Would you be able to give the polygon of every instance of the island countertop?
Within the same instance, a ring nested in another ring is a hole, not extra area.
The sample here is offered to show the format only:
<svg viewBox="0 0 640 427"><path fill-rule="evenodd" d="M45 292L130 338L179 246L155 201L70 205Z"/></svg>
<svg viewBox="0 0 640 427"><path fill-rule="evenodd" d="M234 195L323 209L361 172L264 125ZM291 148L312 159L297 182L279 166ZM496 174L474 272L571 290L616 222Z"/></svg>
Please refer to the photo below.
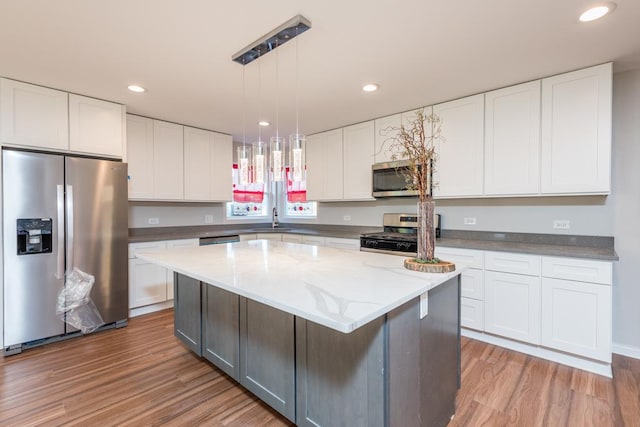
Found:
<svg viewBox="0 0 640 427"><path fill-rule="evenodd" d="M201 281L344 333L348 333L385 314L404 303L425 293L461 273L460 269L450 273L440 274L429 274L410 271L403 267L403 257L350 250L264 240L254 240L244 242L205 246L162 249L137 253L137 257Z"/></svg>

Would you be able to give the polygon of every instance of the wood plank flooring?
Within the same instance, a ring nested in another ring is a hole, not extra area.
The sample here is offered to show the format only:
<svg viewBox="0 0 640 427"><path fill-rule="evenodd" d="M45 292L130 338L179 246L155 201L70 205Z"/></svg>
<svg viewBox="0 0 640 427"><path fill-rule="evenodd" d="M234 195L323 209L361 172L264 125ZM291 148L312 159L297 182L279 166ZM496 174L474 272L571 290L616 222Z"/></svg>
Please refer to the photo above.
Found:
<svg viewBox="0 0 640 427"><path fill-rule="evenodd" d="M128 328L112 330L27 351L21 354L0 359L0 426L155 426L287 426L291 424L207 362L194 356L173 337L173 310L164 311L131 319ZM614 362L614 380L609 379L469 339L463 339L462 361L463 375L456 416L449 426L640 426L640 361L616 356Z"/></svg>

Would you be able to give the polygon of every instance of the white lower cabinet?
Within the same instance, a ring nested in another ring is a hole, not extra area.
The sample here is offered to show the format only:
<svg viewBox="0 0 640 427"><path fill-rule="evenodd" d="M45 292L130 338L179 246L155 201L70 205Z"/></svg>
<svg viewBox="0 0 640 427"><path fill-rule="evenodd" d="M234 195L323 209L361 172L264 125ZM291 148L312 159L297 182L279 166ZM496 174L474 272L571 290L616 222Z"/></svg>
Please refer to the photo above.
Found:
<svg viewBox="0 0 640 427"><path fill-rule="evenodd" d="M360 243L359 239L338 238L334 237L325 237L325 246L334 248L345 249L360 250Z"/></svg>
<svg viewBox="0 0 640 427"><path fill-rule="evenodd" d="M542 345L559 350L611 363L611 286L550 278L542 278Z"/></svg>
<svg viewBox="0 0 640 427"><path fill-rule="evenodd" d="M257 234L255 233L251 233L249 234L240 234L239 237L240 241L244 241L255 240L257 239Z"/></svg>
<svg viewBox="0 0 640 427"><path fill-rule="evenodd" d="M282 233L257 233L255 237L259 240L267 240L278 241L282 241Z"/></svg>
<svg viewBox="0 0 640 427"><path fill-rule="evenodd" d="M305 244L320 246L324 246L325 244L325 237L323 236L311 236L303 235L302 238L302 243Z"/></svg>
<svg viewBox="0 0 640 427"><path fill-rule="evenodd" d="M173 299L173 271L170 271L165 268L136 258L136 253L141 252L174 247L185 246L198 246L200 240L196 239L182 239L178 240L147 242L135 243L129 244L129 309L133 309L154 304L162 303Z"/></svg>
<svg viewBox="0 0 640 427"><path fill-rule="evenodd" d="M484 319L485 315L484 310L484 301L477 300L471 298L461 297L460 307L461 315L461 326L467 328L473 329L481 331L484 330ZM464 283L464 276L463 281Z"/></svg>
<svg viewBox="0 0 640 427"><path fill-rule="evenodd" d="M491 333L533 344L540 344L540 290L541 282L540 277L491 271L485 271L485 331Z"/></svg>
<svg viewBox="0 0 640 427"><path fill-rule="evenodd" d="M147 251L166 248L166 241L156 242L134 243L129 245L129 309L167 301L167 269L156 265L136 258L136 252L141 251Z"/></svg>
<svg viewBox="0 0 640 427"><path fill-rule="evenodd" d="M286 234L282 234L282 240L283 242L296 243L302 243L302 235L298 234L294 234L284 233Z"/></svg>

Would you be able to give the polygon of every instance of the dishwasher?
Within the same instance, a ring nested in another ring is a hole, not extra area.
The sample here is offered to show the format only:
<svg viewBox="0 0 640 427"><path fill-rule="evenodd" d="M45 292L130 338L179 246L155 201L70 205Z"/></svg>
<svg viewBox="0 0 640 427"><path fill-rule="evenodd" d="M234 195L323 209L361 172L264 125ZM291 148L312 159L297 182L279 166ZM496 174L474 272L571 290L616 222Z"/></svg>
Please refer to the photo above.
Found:
<svg viewBox="0 0 640 427"><path fill-rule="evenodd" d="M240 242L239 235L228 235L226 236L204 237L199 238L199 246L213 245L218 244Z"/></svg>

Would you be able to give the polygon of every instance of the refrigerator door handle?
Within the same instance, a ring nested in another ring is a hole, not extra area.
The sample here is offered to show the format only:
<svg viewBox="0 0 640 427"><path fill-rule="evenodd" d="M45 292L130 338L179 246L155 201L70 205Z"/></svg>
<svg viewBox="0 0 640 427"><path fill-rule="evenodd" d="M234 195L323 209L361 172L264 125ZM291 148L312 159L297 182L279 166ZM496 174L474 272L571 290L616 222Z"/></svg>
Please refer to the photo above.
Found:
<svg viewBox="0 0 640 427"><path fill-rule="evenodd" d="M64 264L64 190L64 185L56 185L57 193L57 268L55 276L58 280L63 278L65 265Z"/></svg>
<svg viewBox="0 0 640 427"><path fill-rule="evenodd" d="M66 185L66 207L67 229L67 271L69 274L72 270L74 265L73 261L74 249L74 217L73 213L74 209L73 192L73 185Z"/></svg>

